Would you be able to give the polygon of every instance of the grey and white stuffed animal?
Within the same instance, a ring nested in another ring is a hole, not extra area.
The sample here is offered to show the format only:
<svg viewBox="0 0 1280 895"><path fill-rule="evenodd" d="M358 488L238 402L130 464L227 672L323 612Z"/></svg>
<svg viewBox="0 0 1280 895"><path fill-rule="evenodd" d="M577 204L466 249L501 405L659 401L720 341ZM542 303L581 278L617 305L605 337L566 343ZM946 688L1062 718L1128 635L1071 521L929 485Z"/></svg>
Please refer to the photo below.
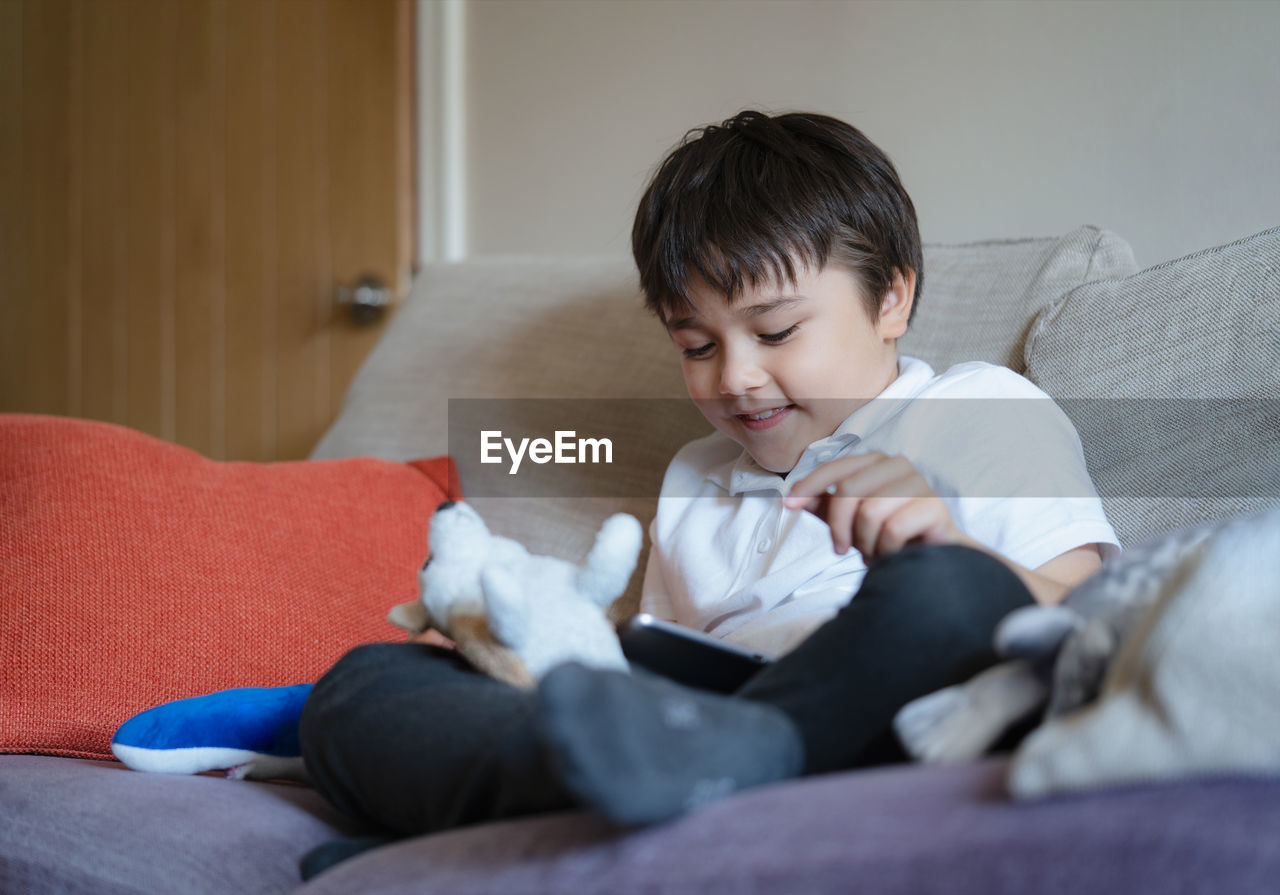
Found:
<svg viewBox="0 0 1280 895"><path fill-rule="evenodd" d="M910 756L927 764L969 761L987 752L1010 727L1043 708L1045 720L1072 711L1098 697L1106 672L1127 636L1162 592L1161 584L1183 564L1194 561L1220 522L1180 530L1146 542L1107 562L1102 569L1072 590L1058 607L1031 606L1015 611L1003 620L995 632L995 651L1005 660L962 684L949 687L912 701L900 710L894 721L895 732Z"/></svg>
<svg viewBox="0 0 1280 895"><path fill-rule="evenodd" d="M435 510L428 537L430 553L419 574L420 600L395 607L388 616L391 622L416 633L432 626L455 642L459 652L483 673L526 689L555 665L571 661L602 668L629 670L616 635L606 615L609 606L623 593L635 567L644 537L640 523L632 516L618 513L605 521L583 566L556 558L531 554L519 542L492 534L474 508L464 502L447 502Z"/></svg>

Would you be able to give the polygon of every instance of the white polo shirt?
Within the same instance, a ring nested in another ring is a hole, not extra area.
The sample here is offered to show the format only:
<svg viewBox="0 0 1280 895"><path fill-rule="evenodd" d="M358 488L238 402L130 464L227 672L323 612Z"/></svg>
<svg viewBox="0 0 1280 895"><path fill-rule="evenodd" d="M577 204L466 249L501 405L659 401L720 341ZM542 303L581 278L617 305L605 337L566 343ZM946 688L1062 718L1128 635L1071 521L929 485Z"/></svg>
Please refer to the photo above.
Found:
<svg viewBox="0 0 1280 895"><path fill-rule="evenodd" d="M898 377L875 399L851 414L832 435L809 444L794 469L784 476L762 469L739 444L719 432L686 444L668 466L650 535L652 544L643 586L641 610L775 656L786 653L837 612L860 587L867 565L855 548L842 556L834 552L829 527L811 512L784 509L780 499L817 466L841 456L876 451L907 458L946 504L961 532L1030 570L1069 550L1092 543L1102 545L1104 558L1120 546L1088 475L1079 439L1071 422L1043 391L1006 367L966 362L938 375L923 361L901 356Z"/></svg>

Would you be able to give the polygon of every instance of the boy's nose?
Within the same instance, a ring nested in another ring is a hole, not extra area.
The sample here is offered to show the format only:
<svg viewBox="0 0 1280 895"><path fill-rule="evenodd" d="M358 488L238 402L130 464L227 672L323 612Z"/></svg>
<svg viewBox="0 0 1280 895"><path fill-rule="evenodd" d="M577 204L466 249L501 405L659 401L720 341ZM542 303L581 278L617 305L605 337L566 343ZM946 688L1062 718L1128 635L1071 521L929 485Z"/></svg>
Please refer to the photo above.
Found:
<svg viewBox="0 0 1280 895"><path fill-rule="evenodd" d="M749 390L763 385L767 378L765 371L748 356L726 357L722 362L720 370L720 390L722 394L735 395L745 394Z"/></svg>

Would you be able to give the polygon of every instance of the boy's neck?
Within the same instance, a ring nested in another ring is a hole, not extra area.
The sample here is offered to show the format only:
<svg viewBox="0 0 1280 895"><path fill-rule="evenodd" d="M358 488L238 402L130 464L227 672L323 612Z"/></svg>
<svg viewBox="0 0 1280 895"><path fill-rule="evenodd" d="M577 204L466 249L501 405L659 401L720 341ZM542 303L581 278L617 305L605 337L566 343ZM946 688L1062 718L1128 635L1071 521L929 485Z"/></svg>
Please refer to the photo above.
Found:
<svg viewBox="0 0 1280 895"><path fill-rule="evenodd" d="M900 358L896 349L896 342L890 347L891 363L889 370L889 376L882 386L876 397L881 395L896 381L900 374Z"/></svg>

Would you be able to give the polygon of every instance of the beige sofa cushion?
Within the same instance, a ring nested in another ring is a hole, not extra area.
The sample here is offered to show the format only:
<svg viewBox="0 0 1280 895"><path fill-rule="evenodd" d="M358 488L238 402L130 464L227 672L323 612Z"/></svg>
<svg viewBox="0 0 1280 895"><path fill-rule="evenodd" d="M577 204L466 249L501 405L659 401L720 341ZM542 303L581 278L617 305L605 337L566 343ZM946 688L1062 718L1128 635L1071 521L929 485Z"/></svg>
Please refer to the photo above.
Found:
<svg viewBox="0 0 1280 895"><path fill-rule="evenodd" d="M1058 302L1069 290L1094 279L1125 276L1138 270L1129 244L1112 232L1084 225L1060 237L980 242L953 245L931 244L925 247L925 287L912 328L899 342L900 352L927 360L939 372L961 362L982 360L1025 372L1024 345L1033 321L1042 310Z"/></svg>
<svg viewBox="0 0 1280 895"><path fill-rule="evenodd" d="M597 527L612 511L629 511L648 524L666 463L681 445L710 428L687 404L676 351L660 324L644 312L631 259L614 257L502 257L428 266L350 387L340 416L313 451L313 458L369 455L398 460L449 453L449 399L540 398L658 399L620 405L602 401L594 410L646 436L629 453L619 496L607 497L587 488L577 497L570 488L553 497L496 496L491 485L473 483L471 500L497 533L519 540L533 550L576 560L587 552ZM942 368L963 360L988 360L1021 368L1022 344L1035 313L1090 276L1123 275L1134 268L1128 246L1113 234L1086 226L1060 238L925 247L926 289L915 324L901 348ZM635 575L628 595L633 604L641 576Z"/></svg>
<svg viewBox="0 0 1280 895"><path fill-rule="evenodd" d="M1133 542L1162 531L1260 509L1280 498L1280 227L1157 266L1128 277L1096 281L1072 290L1038 316L1026 345L1027 375L1058 401L1079 429L1092 476L1122 541Z"/></svg>

